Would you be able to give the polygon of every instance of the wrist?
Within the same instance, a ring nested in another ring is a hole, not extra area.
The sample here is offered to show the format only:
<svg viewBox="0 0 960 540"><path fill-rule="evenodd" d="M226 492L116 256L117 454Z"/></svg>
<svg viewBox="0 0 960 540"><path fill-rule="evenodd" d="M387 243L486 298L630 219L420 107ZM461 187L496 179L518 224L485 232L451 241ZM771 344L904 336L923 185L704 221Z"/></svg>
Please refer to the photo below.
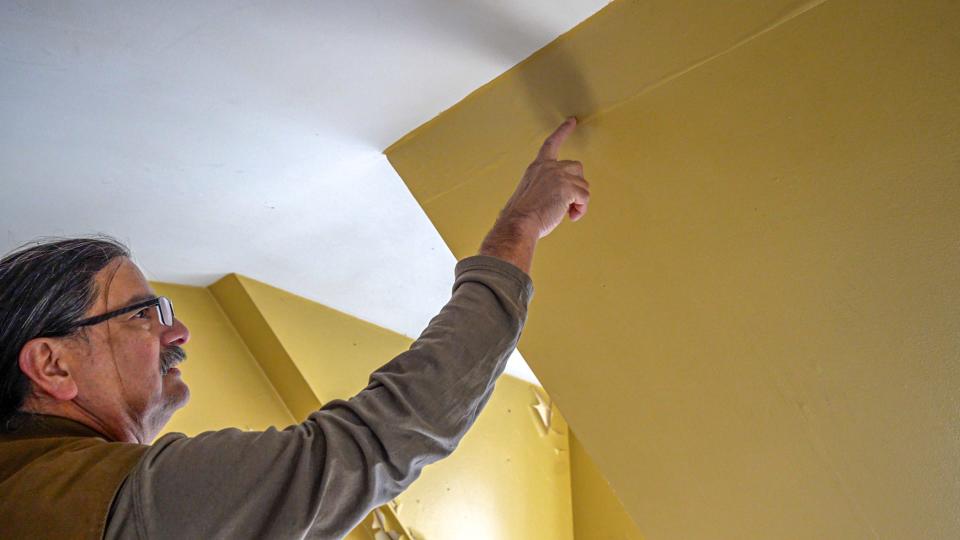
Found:
<svg viewBox="0 0 960 540"><path fill-rule="evenodd" d="M540 225L537 219L523 216L512 215L508 216L501 214L496 221L490 232L495 232L500 235L512 237L518 240L531 241L535 242L539 239Z"/></svg>
<svg viewBox="0 0 960 540"><path fill-rule="evenodd" d="M534 249L539 238L539 230L527 220L516 218L505 218L501 216L487 235L480 246L479 254L496 257L512 264L529 275L531 267Z"/></svg>

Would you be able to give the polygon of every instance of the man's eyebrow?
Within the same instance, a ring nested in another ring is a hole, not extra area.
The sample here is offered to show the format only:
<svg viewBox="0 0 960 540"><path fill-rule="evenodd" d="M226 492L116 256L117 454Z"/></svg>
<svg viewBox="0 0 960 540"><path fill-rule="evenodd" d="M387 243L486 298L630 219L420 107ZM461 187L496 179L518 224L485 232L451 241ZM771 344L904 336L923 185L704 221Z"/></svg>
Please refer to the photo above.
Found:
<svg viewBox="0 0 960 540"><path fill-rule="evenodd" d="M139 294L127 299L120 307L127 306L137 303L157 298L157 296L153 294Z"/></svg>

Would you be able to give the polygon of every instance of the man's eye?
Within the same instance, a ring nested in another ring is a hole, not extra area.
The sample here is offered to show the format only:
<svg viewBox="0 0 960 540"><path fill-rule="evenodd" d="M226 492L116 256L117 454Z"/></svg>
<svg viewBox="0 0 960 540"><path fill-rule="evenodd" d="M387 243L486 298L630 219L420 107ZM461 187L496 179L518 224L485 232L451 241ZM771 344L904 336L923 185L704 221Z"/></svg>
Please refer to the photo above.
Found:
<svg viewBox="0 0 960 540"><path fill-rule="evenodd" d="M142 319L149 318L148 309L150 308L144 308L144 309L137 311L134 316L136 318L140 318Z"/></svg>

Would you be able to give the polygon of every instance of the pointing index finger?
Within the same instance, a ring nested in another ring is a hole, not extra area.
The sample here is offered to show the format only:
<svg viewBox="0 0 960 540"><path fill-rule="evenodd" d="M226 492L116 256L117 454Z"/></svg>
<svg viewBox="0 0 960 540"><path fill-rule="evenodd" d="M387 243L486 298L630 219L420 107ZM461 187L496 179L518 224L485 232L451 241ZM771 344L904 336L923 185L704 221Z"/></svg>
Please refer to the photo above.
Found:
<svg viewBox="0 0 960 540"><path fill-rule="evenodd" d="M570 117L553 132L544 142L537 156L537 160L556 160L559 156L559 151L562 144L575 128L577 123L576 117Z"/></svg>

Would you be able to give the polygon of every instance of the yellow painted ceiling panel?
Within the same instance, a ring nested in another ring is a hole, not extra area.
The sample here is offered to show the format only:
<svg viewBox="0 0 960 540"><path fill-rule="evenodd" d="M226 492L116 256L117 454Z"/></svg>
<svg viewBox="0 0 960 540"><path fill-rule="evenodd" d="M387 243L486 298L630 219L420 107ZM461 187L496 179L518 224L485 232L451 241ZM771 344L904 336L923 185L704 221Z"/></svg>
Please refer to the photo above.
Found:
<svg viewBox="0 0 960 540"><path fill-rule="evenodd" d="M392 147L387 154L457 256L473 252L543 137L566 114L578 113L584 84L593 96L625 95L624 80L635 87L631 96L608 106L599 97L561 157L582 160L594 192L589 215L576 225L566 224L540 244L532 275L538 290L520 349L647 538L960 538L960 419L957 415L960 377L960 77L960 5L954 2L829 2L791 5L772 10L767 24L730 30L738 10L705 12L692 3L676 4L700 32L722 34L684 68L653 76L637 75L651 56L674 54L670 44L704 36L653 32L659 17L642 9L651 3L619 2ZM639 46L638 35L659 35L658 42ZM561 80L542 78L554 62Z"/></svg>

